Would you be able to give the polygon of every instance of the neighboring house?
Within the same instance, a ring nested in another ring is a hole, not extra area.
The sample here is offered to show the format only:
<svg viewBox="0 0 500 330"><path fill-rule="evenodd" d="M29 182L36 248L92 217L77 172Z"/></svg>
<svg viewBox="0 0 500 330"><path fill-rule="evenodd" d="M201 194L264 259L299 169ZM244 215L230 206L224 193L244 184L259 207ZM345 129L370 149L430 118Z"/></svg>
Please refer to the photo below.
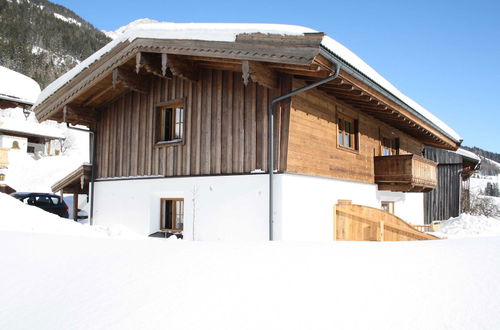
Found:
<svg viewBox="0 0 500 330"><path fill-rule="evenodd" d="M34 108L39 121L48 119L86 125L95 132L95 183L93 220L95 224L122 224L139 233L146 235L161 231L181 233L185 239L208 240L250 239L255 240L275 239L296 240L332 240L334 229L334 207L338 200L350 200L354 203L388 210L410 222L423 223L423 192L432 190L437 184L435 163L422 157L424 145L456 151L461 141L459 135L419 105L404 95L349 50L324 34L299 26L243 24L186 24L160 23L135 27L116 39L50 85L43 91ZM270 118L268 109L273 98L321 81L323 84L277 103ZM274 146L269 150L270 136ZM275 172L270 179L271 165ZM274 125L269 129L271 117Z"/></svg>
<svg viewBox="0 0 500 330"><path fill-rule="evenodd" d="M35 156L41 156L58 155L61 151L62 142L65 138L61 131L57 128L46 125L33 122L14 120L7 118L0 118L0 148L17 149L24 151Z"/></svg>
<svg viewBox="0 0 500 330"><path fill-rule="evenodd" d="M0 65L0 109L14 108L19 107L26 109L31 107L40 93L40 88L37 82L30 78L22 74L4 67Z"/></svg>
<svg viewBox="0 0 500 330"><path fill-rule="evenodd" d="M470 178L475 171L479 169L480 162L480 158L473 153L464 149L460 148L456 151L451 151L427 146L425 149L425 157L437 163L438 163L438 184L436 188L424 195L424 204L425 224L430 224L434 221L439 220L447 220L452 217L457 217L463 212L469 211L470 205Z"/></svg>

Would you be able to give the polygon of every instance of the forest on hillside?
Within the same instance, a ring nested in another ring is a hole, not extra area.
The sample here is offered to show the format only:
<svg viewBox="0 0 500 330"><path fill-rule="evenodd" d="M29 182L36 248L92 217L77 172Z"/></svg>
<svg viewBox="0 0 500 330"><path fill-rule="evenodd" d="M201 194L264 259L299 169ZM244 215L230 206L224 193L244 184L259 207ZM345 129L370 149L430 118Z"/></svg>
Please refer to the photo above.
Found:
<svg viewBox="0 0 500 330"><path fill-rule="evenodd" d="M0 65L22 73L36 80L43 88L51 82L110 41L108 37L73 12L62 6L57 5L45 0L0 0Z"/></svg>

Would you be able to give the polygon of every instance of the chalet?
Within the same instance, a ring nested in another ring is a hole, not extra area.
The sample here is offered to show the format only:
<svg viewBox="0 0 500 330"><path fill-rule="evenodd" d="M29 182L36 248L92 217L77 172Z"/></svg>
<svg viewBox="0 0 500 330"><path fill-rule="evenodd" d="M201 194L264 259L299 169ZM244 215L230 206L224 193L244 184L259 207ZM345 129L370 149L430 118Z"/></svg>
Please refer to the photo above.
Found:
<svg viewBox="0 0 500 330"><path fill-rule="evenodd" d="M158 232L182 234L185 239L196 240L265 239L301 240L332 240L340 228L335 220L335 206L355 204L392 213L412 223L424 223L423 192L432 190L437 184L436 163L421 156L425 145L455 151L461 142L460 136L437 118L398 90L347 48L322 33L299 26L251 24L188 24L158 23L135 27L113 41L46 88L33 108L39 120L50 120L88 126L93 135L92 187L92 221L96 224L122 224L139 233L149 235Z"/></svg>

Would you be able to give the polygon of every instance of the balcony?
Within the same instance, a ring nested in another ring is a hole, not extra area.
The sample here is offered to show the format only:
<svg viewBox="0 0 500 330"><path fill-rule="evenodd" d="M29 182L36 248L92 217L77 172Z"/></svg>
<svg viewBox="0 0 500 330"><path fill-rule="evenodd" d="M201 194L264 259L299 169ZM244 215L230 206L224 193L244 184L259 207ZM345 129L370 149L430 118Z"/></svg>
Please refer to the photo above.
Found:
<svg viewBox="0 0 500 330"><path fill-rule="evenodd" d="M427 192L433 189L437 186L437 163L416 155L410 154L402 155L380 156L374 157L375 183L378 183L378 190L385 190L405 192Z"/></svg>

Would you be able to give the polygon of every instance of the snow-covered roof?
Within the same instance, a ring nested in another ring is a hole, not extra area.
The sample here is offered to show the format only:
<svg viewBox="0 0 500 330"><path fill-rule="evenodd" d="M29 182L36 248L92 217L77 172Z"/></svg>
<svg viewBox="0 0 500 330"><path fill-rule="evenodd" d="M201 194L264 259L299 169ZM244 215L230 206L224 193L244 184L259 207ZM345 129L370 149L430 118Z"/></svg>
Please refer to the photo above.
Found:
<svg viewBox="0 0 500 330"><path fill-rule="evenodd" d="M43 137L53 139L63 139L65 138L61 130L55 127L50 126L45 124L41 124L34 122L15 120L7 118L0 118L0 133L8 133L32 136Z"/></svg>
<svg viewBox="0 0 500 330"><path fill-rule="evenodd" d="M477 160L479 163L481 160L479 156L478 156L474 153L469 151L462 148L458 148L455 152L460 155L470 159Z"/></svg>
<svg viewBox="0 0 500 330"><path fill-rule="evenodd" d="M41 91L39 84L34 80L22 74L2 66L0 66L0 99L27 104L34 104Z"/></svg>
<svg viewBox="0 0 500 330"><path fill-rule="evenodd" d="M318 31L302 26L274 24L232 23L159 23L152 21L142 21L146 24L129 24L126 29L124 28L122 33L117 35L115 39L48 86L40 95L34 107L38 105L82 71L124 41L132 41L139 38L162 39L175 39L232 42L236 40L237 35L245 33L256 33L295 36L300 36L306 33L317 33ZM321 43L323 47L344 61L404 103L427 120L454 141L458 142L462 140L459 134L434 115L400 91L360 58L344 46L330 37L325 35Z"/></svg>

